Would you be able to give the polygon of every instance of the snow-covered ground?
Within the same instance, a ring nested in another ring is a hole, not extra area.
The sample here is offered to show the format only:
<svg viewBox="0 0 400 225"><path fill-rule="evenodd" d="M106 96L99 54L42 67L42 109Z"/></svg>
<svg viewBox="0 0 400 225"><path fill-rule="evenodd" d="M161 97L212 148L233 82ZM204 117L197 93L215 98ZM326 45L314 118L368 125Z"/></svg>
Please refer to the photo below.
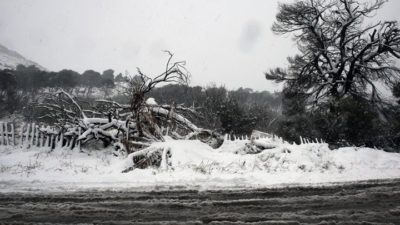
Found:
<svg viewBox="0 0 400 225"><path fill-rule="evenodd" d="M400 178L400 153L389 153L375 149L350 147L331 151L326 144L309 144L295 145L279 142L276 148L265 150L257 154L243 154L243 147L249 141L227 141L218 149L213 149L204 143L195 140L179 141L170 140L166 142L154 144L152 147L166 148L171 150L170 166L154 169L136 169L128 173L120 173L131 163L127 157L114 157L111 149L103 150L86 150L82 152L65 149L57 149L51 152L46 149L31 148L27 149L0 146L0 190L4 192L12 191L47 190L73 190L85 188L106 189L127 189L144 190L175 187L179 188L213 189L228 188L255 188L288 185L318 185L322 183L342 182L375 179L381 179Z"/></svg>

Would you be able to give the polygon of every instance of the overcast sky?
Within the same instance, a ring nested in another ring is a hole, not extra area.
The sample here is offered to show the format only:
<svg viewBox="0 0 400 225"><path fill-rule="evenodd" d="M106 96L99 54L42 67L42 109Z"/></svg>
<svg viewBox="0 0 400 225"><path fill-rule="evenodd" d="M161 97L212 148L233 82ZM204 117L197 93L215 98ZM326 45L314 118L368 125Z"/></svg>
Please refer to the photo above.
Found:
<svg viewBox="0 0 400 225"><path fill-rule="evenodd" d="M175 53L175 60L185 60L192 75L192 85L206 85L213 83L231 88L248 87L257 90L267 90L272 91L278 89L277 85L264 79L263 73L272 67L285 65L287 56L295 53L296 46L289 37L275 36L270 29L277 11L278 0L130 0L116 0L110 1L88 0L0 0L0 43L51 70L56 71L67 68L82 72L88 69L99 71L111 68L119 72L127 71L134 73L136 67L140 67L143 72L152 75L164 70L167 55L161 51L167 49ZM400 0L390 0L376 17L382 19L393 19L400 20Z"/></svg>

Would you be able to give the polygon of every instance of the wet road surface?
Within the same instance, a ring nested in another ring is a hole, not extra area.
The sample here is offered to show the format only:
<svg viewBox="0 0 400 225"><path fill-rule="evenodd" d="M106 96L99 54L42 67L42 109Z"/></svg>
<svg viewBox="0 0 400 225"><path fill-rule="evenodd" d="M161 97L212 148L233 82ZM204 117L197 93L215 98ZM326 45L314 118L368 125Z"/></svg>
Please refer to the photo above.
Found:
<svg viewBox="0 0 400 225"><path fill-rule="evenodd" d="M246 190L218 191L190 191L186 190L141 192L127 191L82 191L59 193L0 193L0 224L400 224L400 179L390 181L375 181L324 187L298 187Z"/></svg>

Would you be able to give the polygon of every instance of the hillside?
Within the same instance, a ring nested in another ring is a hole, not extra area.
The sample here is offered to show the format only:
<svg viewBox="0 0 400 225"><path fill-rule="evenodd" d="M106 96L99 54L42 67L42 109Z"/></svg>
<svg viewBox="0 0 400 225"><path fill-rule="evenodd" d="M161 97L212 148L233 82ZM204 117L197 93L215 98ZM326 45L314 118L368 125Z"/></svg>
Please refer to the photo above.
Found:
<svg viewBox="0 0 400 225"><path fill-rule="evenodd" d="M46 70L45 68L35 62L32 61L27 59L17 52L9 49L6 47L0 44L0 69L14 69L20 64L27 66L33 65L37 67L42 70Z"/></svg>

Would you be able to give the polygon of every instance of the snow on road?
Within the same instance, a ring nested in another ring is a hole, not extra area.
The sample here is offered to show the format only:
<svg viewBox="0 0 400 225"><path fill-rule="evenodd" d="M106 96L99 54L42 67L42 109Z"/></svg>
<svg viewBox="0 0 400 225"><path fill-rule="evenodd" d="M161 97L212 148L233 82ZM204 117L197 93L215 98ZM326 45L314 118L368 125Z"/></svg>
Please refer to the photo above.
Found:
<svg viewBox="0 0 400 225"><path fill-rule="evenodd" d="M168 148L172 154L169 168L136 169L128 173L121 173L129 163L126 157L114 157L111 149L101 150L85 150L81 152L64 149L57 149L51 152L45 149L32 148L26 149L0 146L0 188L2 192L36 190L73 190L85 188L108 189L133 188L147 190L162 187L180 187L204 189L237 188L255 188L286 185L305 185L336 182L343 182L376 179L385 179L400 178L400 153L389 153L374 149L353 147L330 150L326 144L311 144L293 145L282 142L272 149L265 150L257 154L243 154L242 149L247 141L228 141L218 149L213 149L202 142L193 140L177 141L170 140L166 142L154 144L153 147Z"/></svg>

